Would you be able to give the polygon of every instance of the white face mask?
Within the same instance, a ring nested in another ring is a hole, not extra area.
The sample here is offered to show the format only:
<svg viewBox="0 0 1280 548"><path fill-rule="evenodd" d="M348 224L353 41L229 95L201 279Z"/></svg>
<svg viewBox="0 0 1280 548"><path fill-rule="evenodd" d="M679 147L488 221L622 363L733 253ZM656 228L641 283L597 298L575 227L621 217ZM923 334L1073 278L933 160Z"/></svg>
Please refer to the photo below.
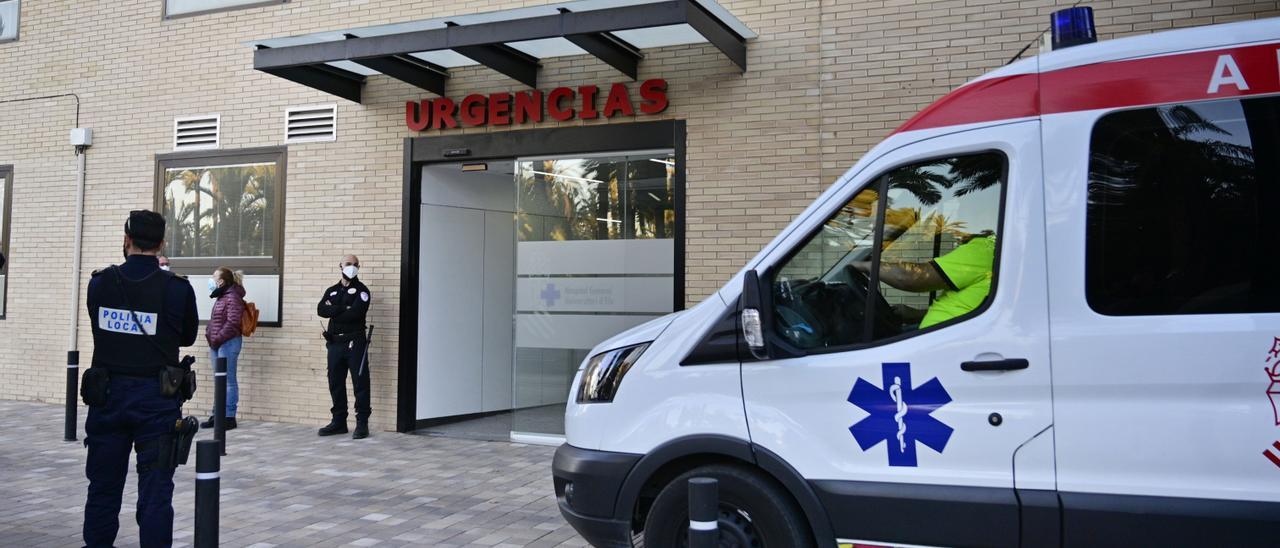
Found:
<svg viewBox="0 0 1280 548"><path fill-rule="evenodd" d="M342 269L343 274L349 279L353 279L357 277L359 270L357 266L352 265L348 265Z"/></svg>
<svg viewBox="0 0 1280 548"><path fill-rule="evenodd" d="M170 266L168 265L160 265L159 268L164 271L170 271Z"/></svg>

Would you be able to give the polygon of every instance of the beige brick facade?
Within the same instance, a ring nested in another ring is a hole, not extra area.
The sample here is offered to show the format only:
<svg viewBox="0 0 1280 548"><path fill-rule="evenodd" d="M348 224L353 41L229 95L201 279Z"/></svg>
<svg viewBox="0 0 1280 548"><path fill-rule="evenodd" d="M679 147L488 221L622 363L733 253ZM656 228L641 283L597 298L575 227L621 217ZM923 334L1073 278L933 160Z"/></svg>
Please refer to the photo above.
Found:
<svg viewBox="0 0 1280 548"><path fill-rule="evenodd" d="M89 150L79 317L79 344L86 364L92 347L82 293L91 270L119 259L121 224L128 210L153 206L155 155L172 151L173 118L196 114L221 114L223 150L282 145L285 107L338 102L338 142L288 145L282 328L263 328L247 342L239 366L242 418L321 423L327 416L323 350L314 311L316 293L336 280L336 263L344 252L358 252L375 299L369 320L380 327L371 355L375 428L391 429L395 420L398 329L403 176L404 102L427 94L384 76L370 78L362 105L354 104L252 69L251 40L540 4L536 1L307 0L162 21L162 0L103 2L23 0L20 41L0 44L0 165L14 165L7 318L0 321L0 398L62 402L70 326L69 309L77 161L66 139L74 124L94 129L95 145ZM687 120L687 299L694 303L716 289L831 181L906 118L954 86L1003 64L1044 30L1049 13L1072 2L974 0L796 1L721 0L722 5L760 35L748 45L748 71L744 74L708 44L648 50L639 77L668 79L671 107L655 118ZM1280 15L1280 2L1240 0L1118 0L1092 2L1102 39L1174 28ZM624 82L625 78L593 57L544 59L538 87ZM449 95L519 90L520 84L481 67L453 70ZM211 390L205 389L187 409L207 410ZM20 99L72 93L62 97L12 102ZM202 340L193 354L207 355Z"/></svg>

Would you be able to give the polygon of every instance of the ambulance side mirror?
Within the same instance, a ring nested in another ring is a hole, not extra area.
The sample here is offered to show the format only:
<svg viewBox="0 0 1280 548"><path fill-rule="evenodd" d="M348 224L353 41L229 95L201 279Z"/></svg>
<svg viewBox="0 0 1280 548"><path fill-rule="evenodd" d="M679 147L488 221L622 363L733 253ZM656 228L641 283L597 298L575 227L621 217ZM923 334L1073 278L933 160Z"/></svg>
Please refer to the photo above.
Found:
<svg viewBox="0 0 1280 548"><path fill-rule="evenodd" d="M740 302L741 302L740 323L744 340L752 355L757 359L763 360L768 358L768 351L764 329L764 324L762 311L763 295L758 273L754 270L749 270L744 277L744 284Z"/></svg>

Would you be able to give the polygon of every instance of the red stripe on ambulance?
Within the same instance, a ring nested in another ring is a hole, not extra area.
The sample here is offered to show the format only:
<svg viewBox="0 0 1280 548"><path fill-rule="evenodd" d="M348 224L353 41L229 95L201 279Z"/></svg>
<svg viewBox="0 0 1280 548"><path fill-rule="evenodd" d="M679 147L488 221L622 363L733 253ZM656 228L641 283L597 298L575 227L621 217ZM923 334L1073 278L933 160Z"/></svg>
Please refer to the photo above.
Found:
<svg viewBox="0 0 1280 548"><path fill-rule="evenodd" d="M1280 93L1280 44L1267 44L1092 64L1033 74L1024 74L977 81L955 90L923 110L900 127L896 132L1060 113L1275 93Z"/></svg>

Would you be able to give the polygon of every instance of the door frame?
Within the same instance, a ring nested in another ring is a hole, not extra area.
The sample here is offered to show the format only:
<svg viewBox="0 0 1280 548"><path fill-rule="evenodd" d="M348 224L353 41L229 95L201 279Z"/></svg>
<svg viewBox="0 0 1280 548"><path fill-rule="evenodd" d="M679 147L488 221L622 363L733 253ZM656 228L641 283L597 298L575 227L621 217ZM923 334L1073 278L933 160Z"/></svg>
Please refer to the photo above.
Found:
<svg viewBox="0 0 1280 548"><path fill-rule="evenodd" d="M675 240L673 310L683 310L685 298L685 201L686 122L682 120L660 121L526 130L404 138L402 227L396 431L410 432L421 426L416 420L419 296L422 167L428 164L465 162L538 156L604 153L634 150L673 149L676 163L674 179Z"/></svg>

